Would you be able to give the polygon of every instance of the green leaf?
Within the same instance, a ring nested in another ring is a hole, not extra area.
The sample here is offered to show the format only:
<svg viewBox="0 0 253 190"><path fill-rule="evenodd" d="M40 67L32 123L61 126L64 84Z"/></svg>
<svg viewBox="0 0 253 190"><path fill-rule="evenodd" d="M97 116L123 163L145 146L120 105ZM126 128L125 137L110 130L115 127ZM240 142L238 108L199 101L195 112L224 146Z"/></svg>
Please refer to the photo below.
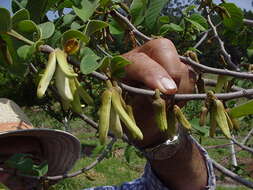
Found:
<svg viewBox="0 0 253 190"><path fill-rule="evenodd" d="M85 48L86 50L87 51L83 53L84 55L84 56L81 61L80 65L80 69L82 73L87 75L88 74L92 73L94 71L98 68L99 68L101 64L96 61L101 58L97 56L91 49L87 48Z"/></svg>
<svg viewBox="0 0 253 190"><path fill-rule="evenodd" d="M46 14L45 14L47 10L47 8L48 0L35 0L37 1L32 0L28 0L27 6L26 7L30 13L31 20L32 20L36 23L40 23L40 22Z"/></svg>
<svg viewBox="0 0 253 190"><path fill-rule="evenodd" d="M245 116L252 114L253 114L253 100L250 101L241 105L235 107L229 110L229 115L233 118L237 118Z"/></svg>
<svg viewBox="0 0 253 190"><path fill-rule="evenodd" d="M33 167L33 171L36 171L37 173L36 177L37 176L43 176L47 174L48 170L48 163L46 162L44 162L39 165L40 166L34 165Z"/></svg>
<svg viewBox="0 0 253 190"><path fill-rule="evenodd" d="M66 14L65 16L64 14L63 21L63 26L66 25L68 25L72 23L76 17L75 15L70 14Z"/></svg>
<svg viewBox="0 0 253 190"><path fill-rule="evenodd" d="M247 54L249 58L250 56L250 59L253 55L253 44L247 49Z"/></svg>
<svg viewBox="0 0 253 190"><path fill-rule="evenodd" d="M190 22L195 29L199 31L204 31L207 29L202 26L202 25L195 21L190 19L191 18L185 18L186 21Z"/></svg>
<svg viewBox="0 0 253 190"><path fill-rule="evenodd" d="M20 47L19 47L17 51L18 56L22 59L25 60L26 60L32 57L33 53L35 52L35 48L33 46L25 45Z"/></svg>
<svg viewBox="0 0 253 190"><path fill-rule="evenodd" d="M109 29L111 34L114 35L123 35L125 31L118 23L118 22L113 19L109 22Z"/></svg>
<svg viewBox="0 0 253 190"><path fill-rule="evenodd" d="M82 4L82 8L80 8L80 9L74 6L73 5L73 9L76 15L81 18L83 22L86 22L93 14L96 9L99 5L99 0L92 0L94 1L87 0L83 0L81 4Z"/></svg>
<svg viewBox="0 0 253 190"><path fill-rule="evenodd" d="M100 0L100 6L104 8L105 6L106 8L108 4L111 3L111 0Z"/></svg>
<svg viewBox="0 0 253 190"><path fill-rule="evenodd" d="M85 34L88 36L89 36L98 31L109 26L109 24L103 21L97 20L90 20L86 26L85 30Z"/></svg>
<svg viewBox="0 0 253 190"><path fill-rule="evenodd" d="M157 19L162 9L168 1L169 0L151 0L148 8L146 12L145 19L145 26L150 30L152 30L155 25Z"/></svg>
<svg viewBox="0 0 253 190"><path fill-rule="evenodd" d="M125 76L125 71L124 67L132 63L128 61L128 60L123 57L118 55L119 56L114 56L111 61L111 72L112 76L117 78L121 78Z"/></svg>
<svg viewBox="0 0 253 190"><path fill-rule="evenodd" d="M62 38L62 44L63 44L68 40L72 38L76 38L80 40L84 43L87 44L89 41L89 37L87 36L83 33L79 31L74 29L71 29L63 33Z"/></svg>
<svg viewBox="0 0 253 190"><path fill-rule="evenodd" d="M208 25L209 26L207 21L202 15L195 13L196 14L192 14L190 17L191 20L196 22L205 28L205 30L208 29Z"/></svg>
<svg viewBox="0 0 253 190"><path fill-rule="evenodd" d="M15 25L21 21L26 20L30 20L30 15L27 9L21 9L15 13L12 18L12 24Z"/></svg>
<svg viewBox="0 0 253 190"><path fill-rule="evenodd" d="M231 30L236 30L240 28L243 24L243 20L244 16L243 15L243 11L233 3L224 3L220 5L226 8L229 13L231 17L231 18L226 17L226 18L223 19L224 26L228 29Z"/></svg>
<svg viewBox="0 0 253 190"><path fill-rule="evenodd" d="M137 25L141 24L144 20L145 17L144 16L146 9L146 4L147 4L146 0L133 0L131 5L130 8L130 12L132 19L133 24L137 26Z"/></svg>
<svg viewBox="0 0 253 190"><path fill-rule="evenodd" d="M78 23L74 21L74 23L73 21L70 27L72 29L78 30L83 27L84 26L82 26Z"/></svg>
<svg viewBox="0 0 253 190"><path fill-rule="evenodd" d="M10 31L12 26L12 23L10 13L7 9L3 8L0 8L0 18L1 16L0 23L0 33Z"/></svg>
<svg viewBox="0 0 253 190"><path fill-rule="evenodd" d="M111 61L112 58L108 56L106 56L101 60L100 64L101 62L100 70L106 73L107 72L107 68L109 68Z"/></svg>
<svg viewBox="0 0 253 190"><path fill-rule="evenodd" d="M168 24L164 24L160 29L160 34L163 35L167 34L169 32L181 32L185 30L179 25L172 23Z"/></svg>
<svg viewBox="0 0 253 190"><path fill-rule="evenodd" d="M170 22L170 18L167 16L160 16L159 18L159 22L164 24L168 24Z"/></svg>
<svg viewBox="0 0 253 190"><path fill-rule="evenodd" d="M53 23L51 22L47 22L43 23L37 26L40 28L40 29L42 33L41 39L46 39L50 38L53 34L55 30L55 27Z"/></svg>
<svg viewBox="0 0 253 190"><path fill-rule="evenodd" d="M38 34L37 35L37 40L41 39L41 30L39 28L33 21L29 20L25 20L21 21L14 26L14 29L19 33L24 34L28 34L32 36L34 36L34 33Z"/></svg>

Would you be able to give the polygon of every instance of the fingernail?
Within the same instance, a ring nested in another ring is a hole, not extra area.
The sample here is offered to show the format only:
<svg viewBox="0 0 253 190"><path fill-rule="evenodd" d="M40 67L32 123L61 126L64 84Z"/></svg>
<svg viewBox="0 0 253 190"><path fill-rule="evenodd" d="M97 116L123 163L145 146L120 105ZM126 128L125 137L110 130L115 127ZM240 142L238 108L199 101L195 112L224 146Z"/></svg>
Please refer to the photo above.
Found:
<svg viewBox="0 0 253 190"><path fill-rule="evenodd" d="M164 89L168 90L172 90L177 89L177 86L173 80L165 77L163 77L160 81Z"/></svg>

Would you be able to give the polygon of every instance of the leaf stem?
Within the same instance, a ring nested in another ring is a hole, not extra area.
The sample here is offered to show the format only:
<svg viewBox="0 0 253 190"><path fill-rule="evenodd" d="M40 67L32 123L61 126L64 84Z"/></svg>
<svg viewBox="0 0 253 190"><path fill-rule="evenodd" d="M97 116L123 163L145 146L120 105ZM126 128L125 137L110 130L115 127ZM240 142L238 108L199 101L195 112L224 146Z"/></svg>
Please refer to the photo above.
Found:
<svg viewBox="0 0 253 190"><path fill-rule="evenodd" d="M20 34L15 31L16 30L12 30L8 32L7 33L7 34L17 39L26 43L30 45L34 45L34 42L26 38Z"/></svg>

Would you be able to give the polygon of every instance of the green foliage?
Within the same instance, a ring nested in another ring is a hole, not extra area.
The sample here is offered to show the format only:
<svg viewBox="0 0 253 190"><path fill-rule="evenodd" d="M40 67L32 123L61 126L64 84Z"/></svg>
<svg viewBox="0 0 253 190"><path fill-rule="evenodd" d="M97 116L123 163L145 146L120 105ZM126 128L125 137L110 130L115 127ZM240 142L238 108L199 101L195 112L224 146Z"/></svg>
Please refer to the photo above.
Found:
<svg viewBox="0 0 253 190"><path fill-rule="evenodd" d="M0 19L0 33L1 33L5 32L10 31L10 30L12 26L11 18L10 14L8 10L4 8L0 8L0 14L2 18L3 18L5 19Z"/></svg>
<svg viewBox="0 0 253 190"><path fill-rule="evenodd" d="M149 5L146 12L145 17L145 26L148 30L153 31L154 29L154 27L158 17L159 16L161 11L164 6L168 1L169 0L151 0L153 1L149 1Z"/></svg>
<svg viewBox="0 0 253 190"><path fill-rule="evenodd" d="M98 63L98 60L101 58L97 56L91 49L87 48L85 48L84 51L84 55L81 61L80 65L80 69L83 74L89 74L96 70L96 69L100 67L101 63Z"/></svg>
<svg viewBox="0 0 253 190"><path fill-rule="evenodd" d="M76 8L78 7L73 6L73 9L77 16L79 16L82 20L84 22L88 21L88 20L93 14L96 9L99 5L99 0L89 1L91 0L82 0L82 4L81 2L82 7L80 8Z"/></svg>
<svg viewBox="0 0 253 190"><path fill-rule="evenodd" d="M252 100L250 101L249 101L241 105L235 107L230 110L229 113L232 116L230 117L237 118L248 115L253 114L253 100Z"/></svg>
<svg viewBox="0 0 253 190"><path fill-rule="evenodd" d="M243 24L243 14L242 10L235 5L236 4L230 3L223 3L225 4L221 4L221 6L225 7L231 17L232 18L225 17L223 20L224 26L229 30L236 30L240 29L240 28Z"/></svg>
<svg viewBox="0 0 253 190"><path fill-rule="evenodd" d="M5 162L6 167L10 168L15 169L22 174L26 175L43 176L47 173L48 169L48 164L45 162L44 162L39 165L34 164L32 159L32 155L26 154L16 154L12 156L6 161Z"/></svg>
<svg viewBox="0 0 253 190"><path fill-rule="evenodd" d="M54 33L55 29L55 27L53 23L51 22L46 22L38 25L39 29L40 28L42 35L41 33L41 38L42 40L50 38Z"/></svg>

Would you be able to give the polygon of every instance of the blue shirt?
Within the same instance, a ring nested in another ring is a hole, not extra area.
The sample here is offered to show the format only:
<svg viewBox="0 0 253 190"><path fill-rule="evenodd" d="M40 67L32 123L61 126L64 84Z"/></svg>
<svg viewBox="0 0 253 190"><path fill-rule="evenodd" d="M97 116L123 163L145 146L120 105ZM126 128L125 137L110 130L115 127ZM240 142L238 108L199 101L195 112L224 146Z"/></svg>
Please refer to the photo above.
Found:
<svg viewBox="0 0 253 190"><path fill-rule="evenodd" d="M83 190L171 190L173 189L168 189L159 179L153 172L149 163L147 163L145 167L144 174L139 178L133 181L124 183L118 186L109 186L97 187L85 189ZM214 172L212 164L207 152L200 145L193 137L189 136L189 138L192 142L196 144L205 159L206 167L207 165L208 177L208 185L206 186L206 190L215 190L215 184L216 184Z"/></svg>

